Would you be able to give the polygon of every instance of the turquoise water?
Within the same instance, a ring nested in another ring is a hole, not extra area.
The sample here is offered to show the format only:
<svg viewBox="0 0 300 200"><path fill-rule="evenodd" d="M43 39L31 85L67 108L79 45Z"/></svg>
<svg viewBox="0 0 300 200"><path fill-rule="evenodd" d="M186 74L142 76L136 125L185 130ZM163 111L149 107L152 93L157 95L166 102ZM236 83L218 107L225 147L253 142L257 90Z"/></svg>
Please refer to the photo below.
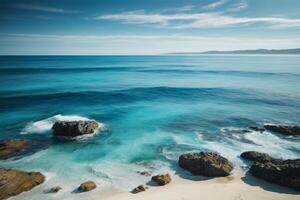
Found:
<svg viewBox="0 0 300 200"><path fill-rule="evenodd" d="M82 182L91 179L101 186L102 193L111 188L127 191L138 185L146 182L150 178L139 175L136 171L148 171L154 173L169 172L175 177L183 172L177 166L178 156L183 152L199 150L206 150L218 152L232 161L237 171L247 164L238 157L241 152L247 150L263 151L277 157L292 158L300 157L300 139L279 135L268 132L260 133L253 131L245 133L242 130L250 126L261 126L265 123L277 123L300 124L300 56L278 55L225 55L173 56L50 56L0 57L0 139L17 138L24 138L32 141L32 146L23 156L0 162L0 166L43 172L47 177L47 182L37 188L13 199L66 199L85 194L76 194L71 192ZM55 141L51 134L51 125L58 120L74 120L87 118L96 120L104 126L93 136L70 142ZM57 194L43 194L43 190L60 184L64 189Z"/></svg>

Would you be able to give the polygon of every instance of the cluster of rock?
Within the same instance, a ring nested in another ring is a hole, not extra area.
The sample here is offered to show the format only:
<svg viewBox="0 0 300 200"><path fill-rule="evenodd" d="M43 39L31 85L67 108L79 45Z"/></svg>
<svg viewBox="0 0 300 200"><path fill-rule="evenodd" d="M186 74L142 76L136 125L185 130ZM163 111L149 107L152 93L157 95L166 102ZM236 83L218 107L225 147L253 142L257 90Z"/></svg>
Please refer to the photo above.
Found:
<svg viewBox="0 0 300 200"><path fill-rule="evenodd" d="M28 172L17 170L0 168L0 199L5 199L19 194L23 192L28 191L38 185L42 184L45 180L45 176L39 172ZM56 122L52 128L54 137L65 137L72 138L83 135L90 134L94 133L99 126L96 121L64 121L60 122ZM30 142L26 140L4 140L0 142L0 159L7 159L16 156L25 151L30 144ZM83 183L79 186L78 191L83 192L92 190L96 188L96 184L91 181ZM51 193L55 193L62 189L60 186L56 186L44 192Z"/></svg>
<svg viewBox="0 0 300 200"><path fill-rule="evenodd" d="M250 152L245 152L241 154L242 158L252 161L254 161L249 171L254 176L265 180L274 183L292 188L296 190L300 191L300 159L287 159L289 160L276 159L272 157L267 154L254 151L248 151Z"/></svg>
<svg viewBox="0 0 300 200"><path fill-rule="evenodd" d="M273 124L265 124L263 128L261 127L251 126L248 128L256 131L263 132L267 130L273 132L285 135L292 136L300 136L300 126L285 125Z"/></svg>

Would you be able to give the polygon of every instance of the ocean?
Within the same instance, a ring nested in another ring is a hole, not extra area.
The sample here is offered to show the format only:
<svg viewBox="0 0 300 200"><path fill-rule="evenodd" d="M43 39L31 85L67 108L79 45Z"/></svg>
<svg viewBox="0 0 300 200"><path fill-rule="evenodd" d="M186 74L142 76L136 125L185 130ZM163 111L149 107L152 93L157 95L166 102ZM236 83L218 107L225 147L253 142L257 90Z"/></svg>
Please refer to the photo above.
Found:
<svg viewBox="0 0 300 200"><path fill-rule="evenodd" d="M12 198L17 200L30 199L71 199L79 194L73 191L84 181L93 180L99 185L101 192L106 193L115 189L128 192L133 188L148 181L149 177L142 176L136 171L147 171L153 174L168 172L175 178L184 174L177 164L178 156L184 152L197 151L214 151L229 159L235 166L235 173L246 171L247 163L239 157L242 152L248 150L262 151L276 157L289 158L300 158L300 138L276 134L267 131L262 133L248 129L249 125L261 127L266 123L285 124L300 124L300 56L294 55L161 55L159 56L0 56L0 139L26 139L32 142L30 148L20 156L0 162L0 166L31 171L39 171L46 175L47 179L45 183L31 191ZM80 120L93 119L104 125L95 135L71 141L59 141L52 137L51 127L57 120ZM56 194L46 194L42 191L54 186L60 186L64 189Z"/></svg>

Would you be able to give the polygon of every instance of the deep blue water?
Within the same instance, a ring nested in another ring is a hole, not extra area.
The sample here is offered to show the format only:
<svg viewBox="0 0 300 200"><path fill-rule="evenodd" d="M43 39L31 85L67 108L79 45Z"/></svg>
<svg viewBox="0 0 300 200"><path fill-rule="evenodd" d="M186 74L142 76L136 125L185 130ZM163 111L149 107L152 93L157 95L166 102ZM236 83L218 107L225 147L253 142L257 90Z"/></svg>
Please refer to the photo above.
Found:
<svg viewBox="0 0 300 200"><path fill-rule="evenodd" d="M67 199L76 194L70 192L83 181L91 179L106 188L115 187L122 190L128 190L149 180L135 172L145 170L153 173L168 172L175 176L181 173L176 164L179 154L188 151L203 150L216 151L232 161L237 170L246 164L238 157L241 152L247 150L255 150L267 152L274 156L288 158L300 157L300 139L279 135L268 132L260 133L253 131L244 134L243 130L250 126L261 126L265 123L277 123L300 124L300 56L278 55L212 55L184 56L18 56L0 57L0 139L21 138L29 139L32 143L31 149L20 157L0 162L0 166L29 170L41 171L47 175L47 182L37 189L19 196L14 199L50 199L54 196L41 193L44 189L57 185L63 185L65 189L54 197ZM70 142L60 142L53 139L50 128L55 121L60 120L83 119L85 118L94 119L105 126L95 136Z"/></svg>

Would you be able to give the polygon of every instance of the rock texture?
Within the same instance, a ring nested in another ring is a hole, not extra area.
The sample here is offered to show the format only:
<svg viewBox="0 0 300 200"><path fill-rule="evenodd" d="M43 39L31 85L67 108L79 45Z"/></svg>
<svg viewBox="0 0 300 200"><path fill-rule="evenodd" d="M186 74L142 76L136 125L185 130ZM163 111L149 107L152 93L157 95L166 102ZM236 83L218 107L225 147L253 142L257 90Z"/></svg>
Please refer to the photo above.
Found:
<svg viewBox="0 0 300 200"><path fill-rule="evenodd" d="M296 126L280 125L271 125L267 124L269 125L264 125L264 128L270 131L286 135L299 136L300 136L300 126Z"/></svg>
<svg viewBox="0 0 300 200"><path fill-rule="evenodd" d="M211 152L200 152L198 153L190 153L184 154L179 157L179 166L184 169L189 171L194 175L200 175L212 177L228 176L233 169L233 167L231 163L225 158L215 153Z"/></svg>
<svg viewBox="0 0 300 200"><path fill-rule="evenodd" d="M250 126L249 129L256 131L261 132L261 133L265 131L265 128L262 128L254 126Z"/></svg>
<svg viewBox="0 0 300 200"><path fill-rule="evenodd" d="M273 159L274 160L269 160L255 161L252 165L250 169L250 173L254 176L258 178L260 178L270 182L289 187L294 189L300 191L300 159L291 160L287 160Z"/></svg>
<svg viewBox="0 0 300 200"><path fill-rule="evenodd" d="M135 188L130 192L134 194L141 192L146 191L147 187L142 186L144 185L139 185L139 186Z"/></svg>
<svg viewBox="0 0 300 200"><path fill-rule="evenodd" d="M25 191L29 191L30 190L36 186L44 182L46 180L45 179L44 175L38 172L28 172L10 169L6 169L0 168L0 199L5 199L19 194Z"/></svg>
<svg viewBox="0 0 300 200"><path fill-rule="evenodd" d="M96 188L97 187L96 184L92 181L88 181L83 183L79 186L78 190L82 192L85 192L90 191Z"/></svg>
<svg viewBox="0 0 300 200"><path fill-rule="evenodd" d="M255 151L245 151L247 152L243 152L240 156L245 159L252 161L266 160L270 160L275 159L268 155L268 154Z"/></svg>
<svg viewBox="0 0 300 200"><path fill-rule="evenodd" d="M167 184L171 182L171 180L172 180L170 175L168 174L162 174L164 175L159 175L153 176L151 180L158 184L158 185L162 186Z"/></svg>
<svg viewBox="0 0 300 200"><path fill-rule="evenodd" d="M4 140L0 141L0 159L6 159L16 155L17 154L23 150L28 146L29 142L25 140Z"/></svg>
<svg viewBox="0 0 300 200"><path fill-rule="evenodd" d="M54 136L63 137L74 137L83 135L90 134L94 133L95 131L99 126L97 122L95 121L59 121L61 122L57 122L52 126Z"/></svg>

